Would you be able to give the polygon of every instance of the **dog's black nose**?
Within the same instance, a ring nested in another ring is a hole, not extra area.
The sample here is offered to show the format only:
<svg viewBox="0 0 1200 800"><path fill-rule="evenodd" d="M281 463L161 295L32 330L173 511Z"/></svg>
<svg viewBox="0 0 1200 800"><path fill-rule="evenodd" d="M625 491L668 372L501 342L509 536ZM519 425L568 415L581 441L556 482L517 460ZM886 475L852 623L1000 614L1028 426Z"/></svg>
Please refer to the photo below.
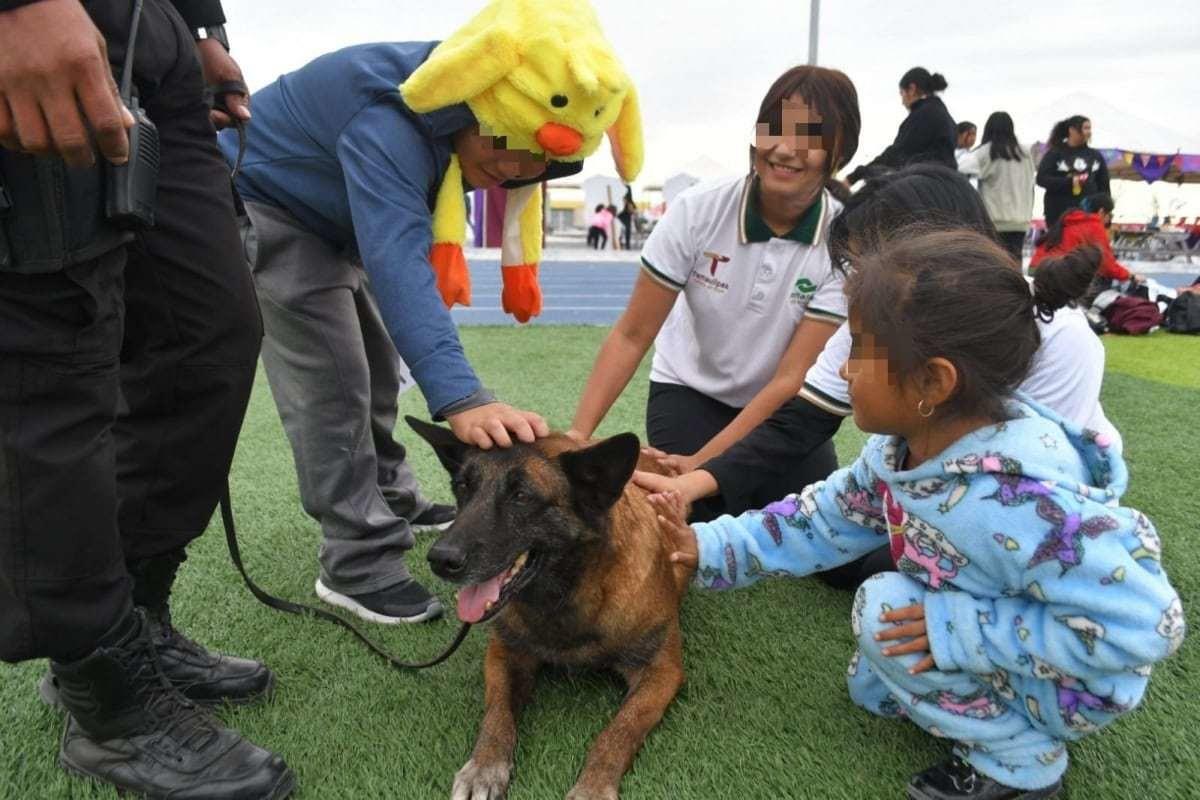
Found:
<svg viewBox="0 0 1200 800"><path fill-rule="evenodd" d="M453 544L443 542L439 542L434 544L428 552L427 558L434 573L441 577L452 578L461 573L466 566L467 556L463 549Z"/></svg>

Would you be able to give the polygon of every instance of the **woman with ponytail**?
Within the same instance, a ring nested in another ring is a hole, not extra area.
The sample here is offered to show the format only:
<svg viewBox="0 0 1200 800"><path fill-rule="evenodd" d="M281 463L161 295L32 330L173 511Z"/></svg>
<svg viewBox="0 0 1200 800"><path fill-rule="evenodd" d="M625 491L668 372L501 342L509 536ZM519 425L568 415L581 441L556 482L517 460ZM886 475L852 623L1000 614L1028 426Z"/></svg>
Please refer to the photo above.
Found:
<svg viewBox="0 0 1200 800"><path fill-rule="evenodd" d="M1037 172L1037 184L1045 189L1044 202L1045 225L1053 226L1067 210L1080 206L1085 197L1099 193L1109 194L1109 176L1103 155L1089 146L1092 131L1091 120L1081 115L1074 115L1056 123L1050 134L1046 151L1039 164Z"/></svg>
<svg viewBox="0 0 1200 800"><path fill-rule="evenodd" d="M929 162L941 164L952 168L956 167L955 152L957 144L957 129L954 121L938 93L948 88L947 80L939 73L931 73L923 67L913 67L902 76L899 83L900 100L910 113L901 124L893 144L868 164L860 166L847 176L848 185L915 163Z"/></svg>

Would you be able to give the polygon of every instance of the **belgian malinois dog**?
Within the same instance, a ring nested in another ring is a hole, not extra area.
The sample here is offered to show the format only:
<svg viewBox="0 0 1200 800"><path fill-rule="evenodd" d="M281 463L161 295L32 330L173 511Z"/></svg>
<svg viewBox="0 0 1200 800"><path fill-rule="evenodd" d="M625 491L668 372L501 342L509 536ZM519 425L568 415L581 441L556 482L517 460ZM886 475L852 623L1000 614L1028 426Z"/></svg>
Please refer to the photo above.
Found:
<svg viewBox="0 0 1200 800"><path fill-rule="evenodd" d="M629 690L617 715L596 740L568 800L617 800L620 783L648 733L657 724L684 681L679 612L691 571L668 560L674 546L661 531L646 492L627 483L635 467L658 470L649 458L639 466L640 448L636 435L625 433L585 447L562 434L505 449L482 450L463 444L448 430L408 417L409 424L428 442L451 475L459 515L427 552L434 574L461 586L457 600L458 617L471 624L492 620L490 639L484 662L485 712L472 756L455 776L451 800L498 800L506 796L512 769L518 715L530 697L541 664L610 669L624 676Z"/></svg>

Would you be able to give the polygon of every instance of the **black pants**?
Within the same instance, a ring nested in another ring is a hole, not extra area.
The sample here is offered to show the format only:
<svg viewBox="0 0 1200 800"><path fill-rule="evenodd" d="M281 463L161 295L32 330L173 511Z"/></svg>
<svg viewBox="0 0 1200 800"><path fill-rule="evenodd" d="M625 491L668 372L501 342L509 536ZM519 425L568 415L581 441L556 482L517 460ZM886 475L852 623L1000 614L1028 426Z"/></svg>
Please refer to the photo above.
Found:
<svg viewBox="0 0 1200 800"><path fill-rule="evenodd" d="M1026 233L1022 231L999 232L1000 244L1020 263L1023 257L1023 250L1026 237Z"/></svg>
<svg viewBox="0 0 1200 800"><path fill-rule="evenodd" d="M689 455L697 452L736 417L741 410L721 403L695 390L681 385L651 382L648 398L646 428L650 445L672 454ZM759 508L827 477L837 468L836 454L832 441L826 441L807 458L780 471L773 480L763 484L757 492L743 501L746 507L730 507L720 495L694 502L691 522L709 521L723 514L738 514L750 509Z"/></svg>
<svg viewBox="0 0 1200 800"><path fill-rule="evenodd" d="M147 0L141 25L135 75L142 101L161 134L161 160L156 227L128 246L57 272L30 276L0 271L0 660L15 661L45 656L66 660L85 654L131 606L130 579L124 562L176 551L203 532L219 498L237 440L254 375L261 327L235 220L228 170L216 146L203 95L203 79L189 30L166 0ZM127 0L95 0L86 7L107 39L114 63L120 62L131 3Z"/></svg>
<svg viewBox="0 0 1200 800"><path fill-rule="evenodd" d="M592 226L588 228L587 239L587 244L594 249L604 249L607 242L607 234L604 229L598 226Z"/></svg>

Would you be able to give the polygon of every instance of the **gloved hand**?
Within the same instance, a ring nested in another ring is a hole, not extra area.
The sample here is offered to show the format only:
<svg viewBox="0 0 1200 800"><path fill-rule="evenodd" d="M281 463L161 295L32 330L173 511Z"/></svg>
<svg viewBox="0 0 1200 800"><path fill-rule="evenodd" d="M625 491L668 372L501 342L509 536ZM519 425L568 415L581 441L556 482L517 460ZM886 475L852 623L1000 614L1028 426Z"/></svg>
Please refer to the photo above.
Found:
<svg viewBox="0 0 1200 800"><path fill-rule="evenodd" d="M430 261L434 271L438 289L447 308L451 308L455 304L470 306L470 275L461 246L453 243L434 243L431 249Z"/></svg>
<svg viewBox="0 0 1200 800"><path fill-rule="evenodd" d="M502 294L502 306L504 311L513 315L519 322L524 323L541 312L542 306L542 296L537 276L538 268L536 264L531 265L502 266L503 289Z"/></svg>

